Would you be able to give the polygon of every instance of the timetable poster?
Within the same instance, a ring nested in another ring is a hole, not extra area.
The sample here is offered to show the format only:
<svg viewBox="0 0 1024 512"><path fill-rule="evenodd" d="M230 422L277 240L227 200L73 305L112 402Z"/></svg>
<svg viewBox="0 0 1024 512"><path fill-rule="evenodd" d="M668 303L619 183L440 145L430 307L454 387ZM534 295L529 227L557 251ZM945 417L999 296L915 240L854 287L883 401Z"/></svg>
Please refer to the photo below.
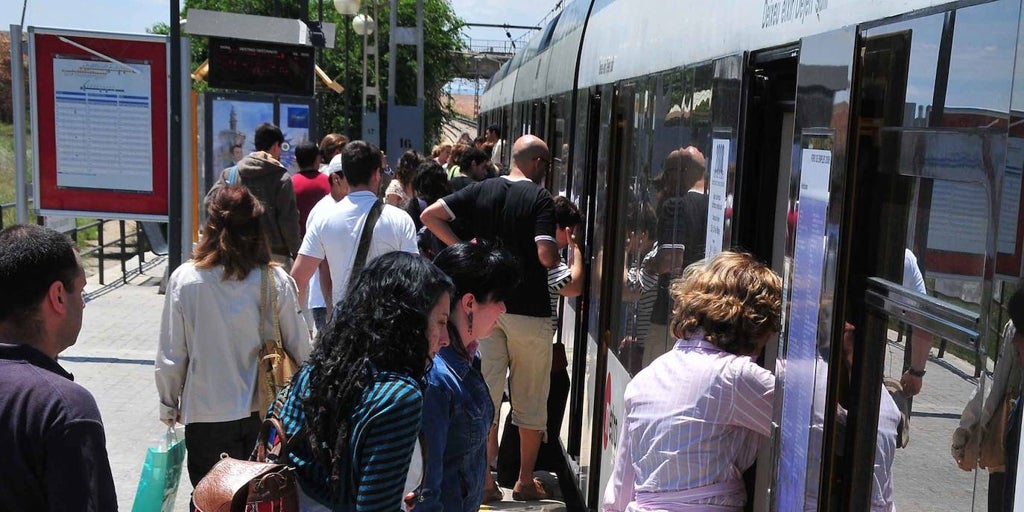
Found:
<svg viewBox="0 0 1024 512"><path fill-rule="evenodd" d="M809 460L809 440L815 389L818 323L825 252L826 228L832 151L804 148L801 155L800 186L797 217L795 254L793 264L789 319L782 376L783 400L781 438L780 445L778 510L803 510L807 487L807 468ZM821 450L818 446L810 450Z"/></svg>
<svg viewBox="0 0 1024 512"><path fill-rule="evenodd" d="M709 199L706 238L706 252L705 257L709 258L722 251L726 221L728 167L730 139L716 139L712 142L712 156L710 164L709 181Z"/></svg>
<svg viewBox="0 0 1024 512"><path fill-rule="evenodd" d="M81 188L153 193L153 162L151 72L149 64L113 62L55 56L53 62L56 163L56 183L58 188Z"/></svg>

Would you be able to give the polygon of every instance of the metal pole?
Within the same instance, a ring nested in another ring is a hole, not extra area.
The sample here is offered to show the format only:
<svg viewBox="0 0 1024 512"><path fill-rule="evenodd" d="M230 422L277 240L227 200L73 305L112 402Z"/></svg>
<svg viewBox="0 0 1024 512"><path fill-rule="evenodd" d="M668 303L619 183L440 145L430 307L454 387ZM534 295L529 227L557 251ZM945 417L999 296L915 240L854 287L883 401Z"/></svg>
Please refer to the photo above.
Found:
<svg viewBox="0 0 1024 512"><path fill-rule="evenodd" d="M26 223L28 216L26 168L26 136L25 125L26 103L23 70L23 59L21 26L11 24L10 30L11 77L14 139L16 203L15 210L17 223Z"/></svg>
<svg viewBox="0 0 1024 512"><path fill-rule="evenodd" d="M170 73L170 85L169 110L170 114L169 149L168 241L169 245L168 262L168 273L173 272L182 262L182 137L181 114L182 103L181 62L182 57L179 0L171 0L169 17L170 39L170 55L168 66Z"/></svg>
<svg viewBox="0 0 1024 512"><path fill-rule="evenodd" d="M350 42L348 17L343 16L342 29L345 35L344 40L345 50L345 81L343 93L345 102L344 106L346 115L348 119L348 126L346 126L344 131L350 139L354 139L355 135L352 129L353 123L352 97L351 90L352 86L351 82L350 49Z"/></svg>

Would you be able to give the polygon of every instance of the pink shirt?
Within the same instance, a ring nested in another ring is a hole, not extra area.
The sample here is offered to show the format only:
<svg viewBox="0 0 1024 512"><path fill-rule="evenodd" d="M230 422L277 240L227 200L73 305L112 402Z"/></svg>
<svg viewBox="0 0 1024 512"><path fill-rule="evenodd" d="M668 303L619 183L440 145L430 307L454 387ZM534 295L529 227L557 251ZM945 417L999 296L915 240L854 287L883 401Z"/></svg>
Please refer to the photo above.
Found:
<svg viewBox="0 0 1024 512"><path fill-rule="evenodd" d="M755 462L760 440L771 433L775 376L746 357L728 353L703 340L703 332L689 339L678 341L673 350L657 359L634 378L626 387L624 418L612 476L605 491L603 511L645 510L644 501L653 493L671 493L684 509L700 510L702 505L714 505L713 510L739 510L746 501L740 475Z"/></svg>

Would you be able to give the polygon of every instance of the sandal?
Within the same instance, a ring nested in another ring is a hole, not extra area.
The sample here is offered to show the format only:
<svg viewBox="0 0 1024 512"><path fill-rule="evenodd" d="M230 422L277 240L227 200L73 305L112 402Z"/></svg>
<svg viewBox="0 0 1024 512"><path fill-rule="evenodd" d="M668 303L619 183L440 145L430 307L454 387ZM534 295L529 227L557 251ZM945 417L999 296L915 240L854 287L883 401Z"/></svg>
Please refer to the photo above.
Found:
<svg viewBox="0 0 1024 512"><path fill-rule="evenodd" d="M483 499L482 504L485 504L493 502L498 502L503 501L504 495L500 487L496 486L494 488L489 490L485 489L483 493Z"/></svg>
<svg viewBox="0 0 1024 512"><path fill-rule="evenodd" d="M552 493L547 488L545 484L538 478L533 478L534 490L524 492L524 491L513 490L512 495L513 500L518 501L525 501L544 500L551 499Z"/></svg>

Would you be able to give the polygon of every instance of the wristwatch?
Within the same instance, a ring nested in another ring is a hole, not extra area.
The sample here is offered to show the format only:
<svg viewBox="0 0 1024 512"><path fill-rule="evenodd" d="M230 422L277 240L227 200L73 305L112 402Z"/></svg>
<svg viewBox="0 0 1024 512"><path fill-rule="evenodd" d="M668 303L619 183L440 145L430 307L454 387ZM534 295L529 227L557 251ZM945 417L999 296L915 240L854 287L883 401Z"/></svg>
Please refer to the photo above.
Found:
<svg viewBox="0 0 1024 512"><path fill-rule="evenodd" d="M913 376L917 377L922 378L925 376L926 372L925 370L916 370L910 367L906 368L906 373L908 373Z"/></svg>

